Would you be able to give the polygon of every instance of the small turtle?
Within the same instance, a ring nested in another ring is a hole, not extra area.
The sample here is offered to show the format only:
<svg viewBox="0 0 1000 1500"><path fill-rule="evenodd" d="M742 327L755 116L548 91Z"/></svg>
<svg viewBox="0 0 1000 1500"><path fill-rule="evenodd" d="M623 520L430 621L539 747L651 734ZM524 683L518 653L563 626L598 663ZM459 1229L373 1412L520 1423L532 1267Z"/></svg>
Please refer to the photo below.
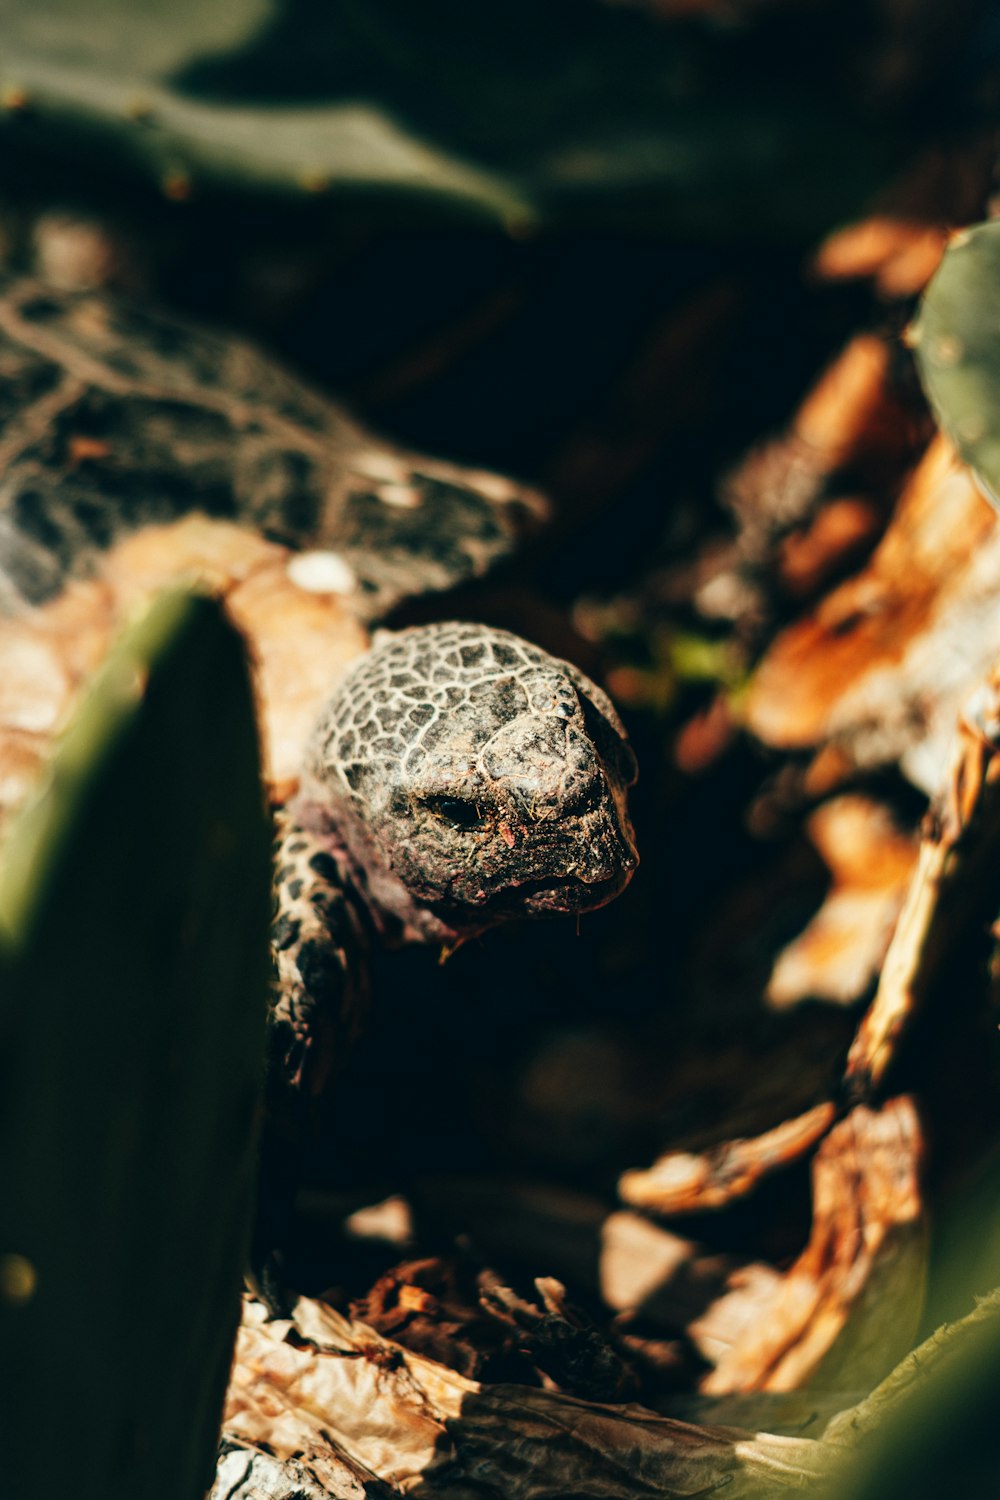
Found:
<svg viewBox="0 0 1000 1500"><path fill-rule="evenodd" d="M368 637L367 628L406 597L446 589L486 572L545 514L539 497L505 479L405 453L371 436L332 404L243 344L86 294L56 292L30 280L0 281L0 808L19 801L77 694L124 617L166 584L193 577L222 593L255 658L265 758L279 818L273 944L277 979L271 1030L272 1075L298 1099L321 1092L341 1040L356 1024L367 988L365 950L374 943L433 942L451 946L510 917L583 912L606 903L626 885L637 862L625 800L636 766L609 698L575 667L504 631L469 623L436 623Z"/></svg>

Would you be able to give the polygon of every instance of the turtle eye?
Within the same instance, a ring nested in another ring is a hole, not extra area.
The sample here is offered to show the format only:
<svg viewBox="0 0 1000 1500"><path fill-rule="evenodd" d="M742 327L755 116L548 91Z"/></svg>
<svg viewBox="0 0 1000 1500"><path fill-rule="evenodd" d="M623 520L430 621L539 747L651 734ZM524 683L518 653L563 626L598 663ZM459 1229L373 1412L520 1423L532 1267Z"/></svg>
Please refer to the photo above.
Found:
<svg viewBox="0 0 1000 1500"><path fill-rule="evenodd" d="M464 830L469 830L481 827L484 822L483 814L477 805L455 797L443 796L437 796L426 799L425 805L436 815L454 827Z"/></svg>

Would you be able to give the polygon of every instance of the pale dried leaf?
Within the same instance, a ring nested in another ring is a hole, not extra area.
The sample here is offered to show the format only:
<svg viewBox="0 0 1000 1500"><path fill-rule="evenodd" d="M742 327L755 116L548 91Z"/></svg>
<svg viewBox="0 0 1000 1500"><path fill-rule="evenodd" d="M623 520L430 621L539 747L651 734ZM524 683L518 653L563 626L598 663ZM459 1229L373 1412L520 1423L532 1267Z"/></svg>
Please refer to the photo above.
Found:
<svg viewBox="0 0 1000 1500"><path fill-rule="evenodd" d="M795 1390L811 1380L832 1388L860 1388L880 1378L910 1348L919 1323L925 1277L926 1239L920 1181L923 1146L921 1126L912 1100L898 1097L876 1111L859 1105L833 1129L821 1146L813 1164L813 1227L807 1248L759 1303L750 1321L742 1313L739 1331L702 1386L706 1393ZM711 1313L714 1336L719 1338L724 1308L716 1307Z"/></svg>
<svg viewBox="0 0 1000 1500"><path fill-rule="evenodd" d="M837 1113L834 1104L826 1102L753 1138L728 1141L701 1154L669 1152L648 1169L625 1172L619 1182L619 1192L624 1202L663 1215L718 1209L749 1193L764 1176L797 1159L818 1142L830 1127Z"/></svg>
<svg viewBox="0 0 1000 1500"><path fill-rule="evenodd" d="M314 1475L333 1456L409 1493L449 1496L449 1500L563 1500L570 1494L609 1500L698 1495L724 1484L734 1500L800 1487L828 1464L828 1456L811 1440L690 1426L632 1405L603 1406L523 1386L482 1386L428 1360L400 1350L361 1325L352 1325L325 1304L302 1298L290 1320L268 1321L260 1305L247 1301L224 1419L225 1444L267 1448L282 1464L290 1460Z"/></svg>
<svg viewBox="0 0 1000 1500"><path fill-rule="evenodd" d="M779 749L800 749L833 743L841 758L841 773L899 762L905 774L921 789L934 791L947 763L956 718L963 699L991 667L1000 633L1000 533L995 514L943 437L934 439L907 485L890 526L865 569L826 596L814 612L780 634L756 670L745 704L745 721L757 738Z"/></svg>
<svg viewBox="0 0 1000 1500"><path fill-rule="evenodd" d="M769 1004L780 1009L812 998L850 1005L862 998L873 982L887 950L916 859L914 842L899 832L886 809L865 797L844 795L824 804L806 821L808 835L830 871L832 885L818 913L777 958L765 993Z"/></svg>

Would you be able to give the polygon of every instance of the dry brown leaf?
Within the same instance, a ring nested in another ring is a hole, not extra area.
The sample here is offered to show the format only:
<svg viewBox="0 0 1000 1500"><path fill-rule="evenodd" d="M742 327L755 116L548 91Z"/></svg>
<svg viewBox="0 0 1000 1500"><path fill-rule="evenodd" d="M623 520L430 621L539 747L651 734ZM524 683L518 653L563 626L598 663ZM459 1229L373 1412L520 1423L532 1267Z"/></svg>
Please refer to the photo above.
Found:
<svg viewBox="0 0 1000 1500"><path fill-rule="evenodd" d="M861 999L874 981L887 949L918 854L913 840L899 833L886 809L862 796L844 795L821 806L807 821L808 834L830 871L832 885L818 913L799 936L783 950L776 962L765 994L769 1003L779 1009L813 998L847 1005Z"/></svg>
<svg viewBox="0 0 1000 1500"><path fill-rule="evenodd" d="M703 1494L723 1484L733 1500L801 1485L828 1466L829 1458L814 1441L676 1422L634 1405L604 1406L522 1386L482 1386L422 1357L399 1350L362 1325L350 1323L326 1305L302 1297L289 1320L268 1321L259 1303L246 1301L224 1418L224 1443L263 1449L279 1461L315 1473L331 1462L342 1476L345 1461L404 1492L462 1500L564 1500L568 1494L586 1494L596 1500L631 1500Z"/></svg>
<svg viewBox="0 0 1000 1500"><path fill-rule="evenodd" d="M943 224L928 224L902 217L879 214L836 231L823 242L812 264L822 280L873 278L880 294L889 299L915 295L921 291L936 269L947 243L947 230Z"/></svg>
<svg viewBox="0 0 1000 1500"><path fill-rule="evenodd" d="M738 619L743 627L769 610L768 591L801 598L871 545L883 523L887 508L926 428L926 416L899 382L889 343L872 333L855 335L818 378L782 435L754 447L725 481L721 494L738 527L735 545L698 587L697 604L706 615ZM842 488L849 472L850 492Z"/></svg>
<svg viewBox="0 0 1000 1500"><path fill-rule="evenodd" d="M941 435L932 442L905 489L892 522L865 569L830 593L813 613L781 633L756 669L744 706L746 724L761 741L780 749L800 749L834 742L844 769L898 763L913 782L925 790L934 790L945 768L958 710L964 698L991 667L1000 633L1000 529L994 512Z"/></svg>
<svg viewBox="0 0 1000 1500"><path fill-rule="evenodd" d="M702 1385L706 1394L759 1390L789 1392L811 1381L834 1388L870 1386L910 1349L919 1325L925 1280L926 1240L920 1182L924 1140L913 1101L901 1096L875 1111L859 1105L828 1134L813 1163L813 1225L809 1243L794 1264L756 1299L752 1316L747 1317L745 1293L730 1309L724 1297L690 1331L698 1341L711 1337L716 1347L729 1343Z"/></svg>
<svg viewBox="0 0 1000 1500"><path fill-rule="evenodd" d="M399 1492L381 1483L375 1476L341 1452L331 1443L325 1453L313 1455L309 1462L292 1459L281 1460L259 1447L233 1441L224 1441L220 1450L214 1483L205 1500L389 1500Z"/></svg>
<svg viewBox="0 0 1000 1500"><path fill-rule="evenodd" d="M888 443L894 449L899 443L899 434L894 429L895 404L888 395L890 349L883 340L872 334L861 333L854 336L823 374L801 404L792 422L791 433L815 454L824 472L829 472L849 461L857 462L865 453L880 450Z"/></svg>
<svg viewBox="0 0 1000 1500"><path fill-rule="evenodd" d="M926 150L882 194L877 210L864 219L835 230L818 249L813 262L813 270L823 280L872 278L879 293L887 299L910 297L920 292L935 270L946 245L949 229L984 217L992 181L995 149L987 135L979 141L965 140L948 147L936 146Z"/></svg>
<svg viewBox="0 0 1000 1500"><path fill-rule="evenodd" d="M918 860L886 959L876 995L858 1031L848 1056L846 1083L855 1096L869 1094L882 1082L905 1028L940 975L949 955L965 936L993 918L998 904L997 884L992 876L1000 857L1000 671L998 667L966 703L948 775L925 822Z"/></svg>
<svg viewBox="0 0 1000 1500"><path fill-rule="evenodd" d="M819 1141L832 1124L837 1111L832 1103L826 1101L756 1137L729 1141L699 1155L673 1151L660 1158L651 1169L627 1171L618 1182L621 1199L637 1208L666 1215L722 1208L753 1190L762 1177L799 1158Z"/></svg>
<svg viewBox="0 0 1000 1500"><path fill-rule="evenodd" d="M790 534L780 543L778 551L778 576L786 592L792 597L805 599L815 595L828 580L846 571L847 565L867 553L881 530L881 518L873 502L860 497L845 496L827 501L807 526Z"/></svg>

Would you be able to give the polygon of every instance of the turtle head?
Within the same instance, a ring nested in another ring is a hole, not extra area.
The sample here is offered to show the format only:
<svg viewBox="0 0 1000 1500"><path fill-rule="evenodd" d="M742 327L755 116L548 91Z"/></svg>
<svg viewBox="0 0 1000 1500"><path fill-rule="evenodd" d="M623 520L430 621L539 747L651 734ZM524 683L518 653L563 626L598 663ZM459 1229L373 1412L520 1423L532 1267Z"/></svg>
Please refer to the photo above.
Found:
<svg viewBox="0 0 1000 1500"><path fill-rule="evenodd" d="M303 821L334 833L376 918L401 925L404 937L453 943L512 917L584 912L602 906L625 888L638 862L625 799L637 769L622 726L608 697L577 669L505 631L465 622L417 627L382 637L345 678L322 715L309 747L299 808Z"/></svg>

